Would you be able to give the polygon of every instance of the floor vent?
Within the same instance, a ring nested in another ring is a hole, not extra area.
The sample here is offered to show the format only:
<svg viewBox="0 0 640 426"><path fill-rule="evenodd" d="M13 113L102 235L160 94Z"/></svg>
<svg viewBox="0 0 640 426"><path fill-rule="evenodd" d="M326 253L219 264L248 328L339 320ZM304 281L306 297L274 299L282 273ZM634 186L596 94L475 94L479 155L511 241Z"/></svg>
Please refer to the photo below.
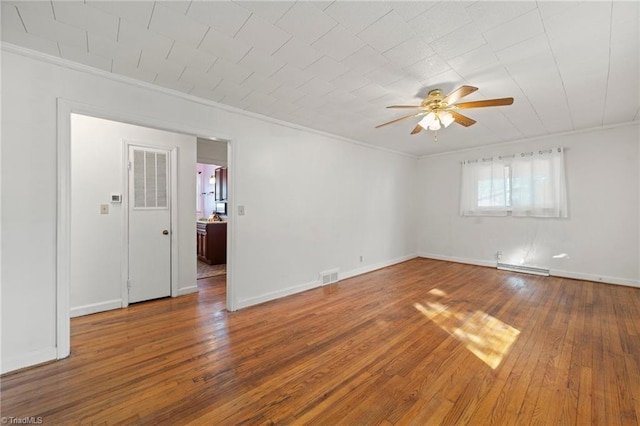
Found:
<svg viewBox="0 0 640 426"><path fill-rule="evenodd" d="M337 269L333 269L335 270L324 271L326 272L321 272L320 277L321 275L321 281L322 285L325 285L335 283L339 281L339 277L338 274L339 270Z"/></svg>
<svg viewBox="0 0 640 426"><path fill-rule="evenodd" d="M549 276L549 269L540 268L527 266L515 265L503 263L497 263L497 269L532 274L544 276Z"/></svg>

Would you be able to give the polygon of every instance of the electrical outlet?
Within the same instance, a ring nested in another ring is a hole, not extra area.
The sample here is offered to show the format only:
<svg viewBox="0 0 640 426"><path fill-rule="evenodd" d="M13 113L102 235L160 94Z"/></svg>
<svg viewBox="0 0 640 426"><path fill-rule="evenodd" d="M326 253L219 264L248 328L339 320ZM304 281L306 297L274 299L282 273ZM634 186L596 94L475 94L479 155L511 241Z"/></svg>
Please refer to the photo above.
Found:
<svg viewBox="0 0 640 426"><path fill-rule="evenodd" d="M496 254L496 258L497 260L501 260L502 258L502 251L497 251Z"/></svg>
<svg viewBox="0 0 640 426"><path fill-rule="evenodd" d="M100 207L100 214L109 214L109 204L101 204Z"/></svg>
<svg viewBox="0 0 640 426"><path fill-rule="evenodd" d="M238 215L241 216L245 215L245 209L244 205L239 205L238 208Z"/></svg>

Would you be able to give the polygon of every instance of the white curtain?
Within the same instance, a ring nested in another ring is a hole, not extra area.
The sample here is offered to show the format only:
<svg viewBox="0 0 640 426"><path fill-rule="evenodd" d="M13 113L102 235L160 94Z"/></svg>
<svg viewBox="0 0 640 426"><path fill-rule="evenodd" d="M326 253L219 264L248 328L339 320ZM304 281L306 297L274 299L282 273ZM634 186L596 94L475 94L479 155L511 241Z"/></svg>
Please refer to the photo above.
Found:
<svg viewBox="0 0 640 426"><path fill-rule="evenodd" d="M567 217L567 202L564 163L564 151L560 148L551 150L537 152L527 156L516 156L511 163L512 207L512 215L517 216L548 217Z"/></svg>
<svg viewBox="0 0 640 426"><path fill-rule="evenodd" d="M461 212L462 216L503 216L507 215L508 181L507 170L504 162L498 159L489 158L477 160L465 161L462 166Z"/></svg>
<svg viewBox="0 0 640 426"><path fill-rule="evenodd" d="M551 150L525 153L502 157L465 161L462 165L462 176L460 214L464 216L504 216L510 214L514 216L547 217L567 217L567 202L564 163L564 153L562 147Z"/></svg>

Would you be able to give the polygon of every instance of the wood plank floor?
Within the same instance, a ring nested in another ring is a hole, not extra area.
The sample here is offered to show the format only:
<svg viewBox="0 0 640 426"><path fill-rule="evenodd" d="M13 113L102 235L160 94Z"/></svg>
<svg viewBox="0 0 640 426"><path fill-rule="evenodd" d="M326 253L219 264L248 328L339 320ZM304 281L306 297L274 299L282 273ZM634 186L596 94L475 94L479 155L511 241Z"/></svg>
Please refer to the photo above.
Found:
<svg viewBox="0 0 640 426"><path fill-rule="evenodd" d="M201 280L198 294L143 303L128 308L72 319L72 354L70 358L1 377L2 417L42 416L45 424L216 424L418 425L437 424L637 425L640 419L640 289L564 279L533 276L426 259L416 259L331 285L229 314L224 308L224 277Z"/></svg>

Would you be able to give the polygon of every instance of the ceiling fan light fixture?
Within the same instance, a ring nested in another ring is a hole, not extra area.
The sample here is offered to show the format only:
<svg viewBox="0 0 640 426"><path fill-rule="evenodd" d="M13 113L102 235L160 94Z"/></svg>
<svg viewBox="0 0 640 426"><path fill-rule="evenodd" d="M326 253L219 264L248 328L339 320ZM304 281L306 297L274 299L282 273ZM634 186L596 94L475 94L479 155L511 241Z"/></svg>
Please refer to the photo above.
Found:
<svg viewBox="0 0 640 426"><path fill-rule="evenodd" d="M426 129L426 128L430 128L430 127L433 123L438 121L436 114L433 112L429 112L418 124L422 127Z"/></svg>
<svg viewBox="0 0 640 426"><path fill-rule="evenodd" d="M436 119L436 120L431 123L428 127L429 130L436 131L440 129L441 128L441 124L440 121Z"/></svg>
<svg viewBox="0 0 640 426"><path fill-rule="evenodd" d="M451 113L447 112L449 111L445 111L438 114L440 121L445 128L447 127L454 122L454 118Z"/></svg>

